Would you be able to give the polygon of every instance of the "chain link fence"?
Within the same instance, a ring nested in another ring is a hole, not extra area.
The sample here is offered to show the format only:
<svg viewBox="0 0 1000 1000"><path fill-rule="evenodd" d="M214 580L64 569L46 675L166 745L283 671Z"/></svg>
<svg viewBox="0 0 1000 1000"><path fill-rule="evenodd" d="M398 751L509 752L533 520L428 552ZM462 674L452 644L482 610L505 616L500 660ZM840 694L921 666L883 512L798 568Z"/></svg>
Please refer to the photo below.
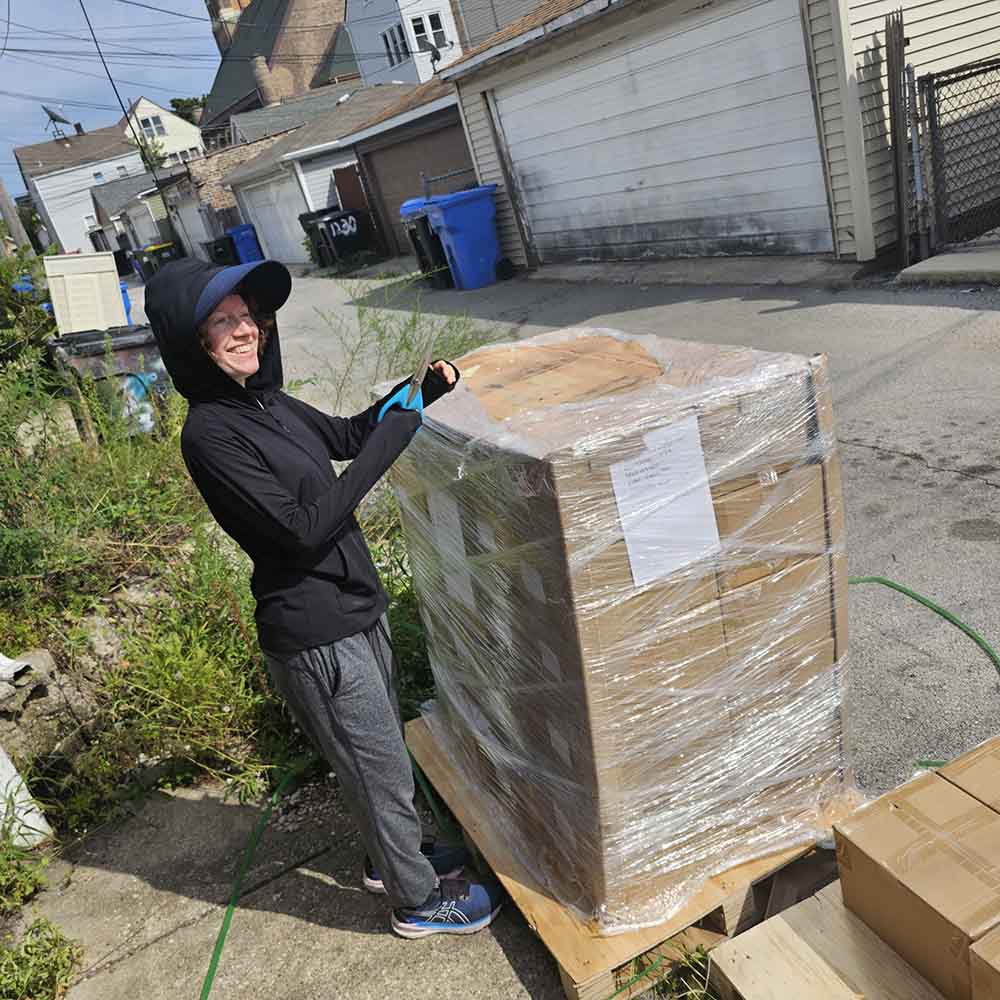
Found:
<svg viewBox="0 0 1000 1000"><path fill-rule="evenodd" d="M919 83L924 115L925 135L930 145L931 175L930 192L933 203L934 242L937 246L971 241L1000 229L1000 68L998 57L921 77Z"/></svg>

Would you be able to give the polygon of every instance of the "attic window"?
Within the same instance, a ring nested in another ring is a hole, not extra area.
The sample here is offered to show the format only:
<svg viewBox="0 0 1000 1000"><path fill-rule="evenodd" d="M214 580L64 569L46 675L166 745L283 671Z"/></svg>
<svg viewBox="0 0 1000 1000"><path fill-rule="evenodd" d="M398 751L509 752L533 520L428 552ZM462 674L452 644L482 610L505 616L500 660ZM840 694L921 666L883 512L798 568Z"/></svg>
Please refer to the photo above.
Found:
<svg viewBox="0 0 1000 1000"><path fill-rule="evenodd" d="M166 135L166 130L159 115L156 115L148 117L140 118L140 123L144 136L149 139Z"/></svg>
<svg viewBox="0 0 1000 1000"><path fill-rule="evenodd" d="M402 24L398 23L386 31L381 33L383 43L390 66L395 66L409 59L410 55L403 29Z"/></svg>
<svg viewBox="0 0 1000 1000"><path fill-rule="evenodd" d="M428 51L433 47L441 49L447 46L447 38L443 26L440 14L435 12L429 14L412 17L411 22L417 46L420 51Z"/></svg>

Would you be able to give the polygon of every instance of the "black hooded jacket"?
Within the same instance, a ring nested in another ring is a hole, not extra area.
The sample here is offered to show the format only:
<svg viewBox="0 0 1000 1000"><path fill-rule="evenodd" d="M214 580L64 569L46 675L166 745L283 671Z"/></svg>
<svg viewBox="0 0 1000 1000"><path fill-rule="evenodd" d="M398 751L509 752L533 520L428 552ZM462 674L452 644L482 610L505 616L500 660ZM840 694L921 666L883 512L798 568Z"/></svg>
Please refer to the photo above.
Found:
<svg viewBox="0 0 1000 1000"><path fill-rule="evenodd" d="M393 409L377 424L381 402L351 418L332 417L284 393L277 329L270 331L257 372L244 387L224 373L202 348L193 323L197 298L207 282L206 265L194 260L166 267L147 287L146 309L166 367L178 391L191 402L181 437L181 451L191 476L217 522L253 560L252 591L257 603L256 619L261 647L273 653L288 653L323 645L368 628L385 612L388 603L353 511L406 447L421 424L418 413ZM444 379L432 371L424 385L426 405L448 388ZM342 475L336 476L330 460L352 460Z"/></svg>

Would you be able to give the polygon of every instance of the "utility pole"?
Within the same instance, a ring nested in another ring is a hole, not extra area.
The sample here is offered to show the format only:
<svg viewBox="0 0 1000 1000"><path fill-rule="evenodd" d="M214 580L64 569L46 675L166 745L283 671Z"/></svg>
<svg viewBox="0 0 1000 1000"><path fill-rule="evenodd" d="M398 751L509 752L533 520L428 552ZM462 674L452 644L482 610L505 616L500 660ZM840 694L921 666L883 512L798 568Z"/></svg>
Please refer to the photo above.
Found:
<svg viewBox="0 0 1000 1000"><path fill-rule="evenodd" d="M14 240L18 247L25 246L33 253L32 246L13 201L7 191L2 179L0 179L0 215L5 223L9 234Z"/></svg>

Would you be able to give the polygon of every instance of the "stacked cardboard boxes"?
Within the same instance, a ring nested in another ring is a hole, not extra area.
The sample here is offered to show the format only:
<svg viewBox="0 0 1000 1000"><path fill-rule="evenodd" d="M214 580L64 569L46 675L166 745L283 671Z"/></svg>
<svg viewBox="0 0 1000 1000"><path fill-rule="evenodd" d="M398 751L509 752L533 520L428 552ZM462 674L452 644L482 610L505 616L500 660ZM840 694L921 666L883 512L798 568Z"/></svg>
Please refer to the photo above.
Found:
<svg viewBox="0 0 1000 1000"><path fill-rule="evenodd" d="M928 773L879 798L836 827L838 855L845 904L950 1000L997 1000L1000 996L1000 739L994 739L935 773Z"/></svg>
<svg viewBox="0 0 1000 1000"><path fill-rule="evenodd" d="M437 403L394 473L438 691L432 727L439 741L458 757L472 793L552 894L611 931L663 919L711 873L816 836L822 803L846 782L841 745L842 671L847 640L843 510L825 360L573 329L512 345L484 348L459 361L463 376L456 392Z"/></svg>

